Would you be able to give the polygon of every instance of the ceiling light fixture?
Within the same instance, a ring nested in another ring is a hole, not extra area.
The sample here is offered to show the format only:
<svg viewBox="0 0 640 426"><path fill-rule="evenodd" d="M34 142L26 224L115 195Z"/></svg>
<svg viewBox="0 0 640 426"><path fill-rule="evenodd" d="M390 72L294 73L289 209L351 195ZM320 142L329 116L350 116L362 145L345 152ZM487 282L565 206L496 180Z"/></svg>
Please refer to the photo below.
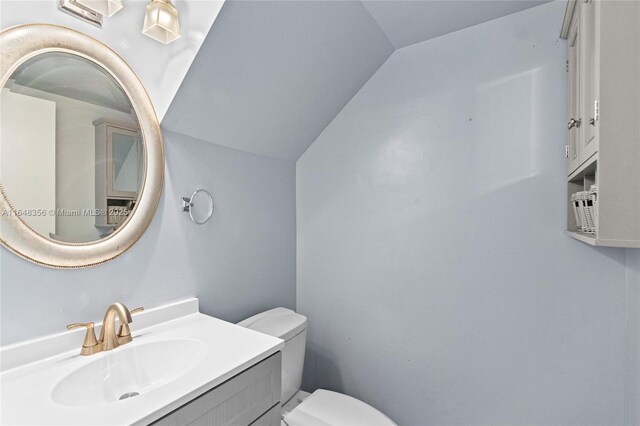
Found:
<svg viewBox="0 0 640 426"><path fill-rule="evenodd" d="M151 0L146 7L145 15L142 33L164 44L168 44L176 40L181 36L179 27L178 10L170 0ZM101 28L103 21L103 16L111 17L123 8L123 0L58 0L59 9L71 15Z"/></svg>
<svg viewBox="0 0 640 426"><path fill-rule="evenodd" d="M61 11L86 22L101 28L102 26L103 17L102 14L98 13L83 6L77 3L76 0L59 0L58 4Z"/></svg>
<svg viewBox="0 0 640 426"><path fill-rule="evenodd" d="M110 17L112 16L123 8L123 4L122 0L75 0L76 3L97 13Z"/></svg>
<svg viewBox="0 0 640 426"><path fill-rule="evenodd" d="M164 44L168 44L174 41L180 37L178 14L177 10L170 0L152 0L146 8L144 23L142 33Z"/></svg>

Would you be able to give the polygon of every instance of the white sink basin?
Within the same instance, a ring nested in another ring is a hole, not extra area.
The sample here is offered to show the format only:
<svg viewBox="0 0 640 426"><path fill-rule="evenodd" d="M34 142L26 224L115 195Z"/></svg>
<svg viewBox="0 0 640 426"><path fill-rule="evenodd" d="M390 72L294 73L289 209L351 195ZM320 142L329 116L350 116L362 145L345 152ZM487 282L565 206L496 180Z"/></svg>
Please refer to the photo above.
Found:
<svg viewBox="0 0 640 426"><path fill-rule="evenodd" d="M48 336L0 348L0 425L97 426L129 425L140 426L150 424L280 350L285 345L282 340L199 313L197 299L189 299L147 310L134 316L131 326L133 341L116 349L87 356L79 354L85 330L76 330Z"/></svg>
<svg viewBox="0 0 640 426"><path fill-rule="evenodd" d="M203 342L192 339L171 339L152 342L135 346L124 346L111 352L107 352L100 358L75 370L62 379L53 389L52 398L54 402L69 406L89 406L113 403L143 394L148 391L164 385L192 370L204 359L208 348Z"/></svg>

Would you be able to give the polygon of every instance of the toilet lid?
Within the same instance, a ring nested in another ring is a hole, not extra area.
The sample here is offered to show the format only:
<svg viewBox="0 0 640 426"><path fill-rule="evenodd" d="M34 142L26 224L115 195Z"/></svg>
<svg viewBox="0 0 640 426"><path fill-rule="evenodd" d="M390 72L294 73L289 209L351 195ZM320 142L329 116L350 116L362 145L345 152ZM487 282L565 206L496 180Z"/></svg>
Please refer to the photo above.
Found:
<svg viewBox="0 0 640 426"><path fill-rule="evenodd" d="M371 406L355 398L342 394L325 390L317 390L283 418L284 422L289 426L318 426L322 425L343 426L397 426L392 420Z"/></svg>

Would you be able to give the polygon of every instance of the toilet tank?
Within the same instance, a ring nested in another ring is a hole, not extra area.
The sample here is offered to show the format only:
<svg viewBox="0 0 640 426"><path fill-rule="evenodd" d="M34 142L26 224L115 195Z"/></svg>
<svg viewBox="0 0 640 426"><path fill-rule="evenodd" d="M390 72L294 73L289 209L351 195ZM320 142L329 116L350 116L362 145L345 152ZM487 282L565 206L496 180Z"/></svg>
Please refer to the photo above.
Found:
<svg viewBox="0 0 640 426"><path fill-rule="evenodd" d="M258 314L240 322L238 325L285 340L285 346L282 351L282 387L281 404L285 404L300 388L303 370L306 339L307 318L289 309L283 308L277 308Z"/></svg>

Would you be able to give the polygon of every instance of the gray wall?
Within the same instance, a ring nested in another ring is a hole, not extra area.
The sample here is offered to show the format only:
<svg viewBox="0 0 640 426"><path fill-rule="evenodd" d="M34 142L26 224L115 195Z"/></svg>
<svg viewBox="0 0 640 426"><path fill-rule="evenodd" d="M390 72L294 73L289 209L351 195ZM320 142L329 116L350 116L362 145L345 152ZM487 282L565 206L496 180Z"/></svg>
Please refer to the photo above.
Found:
<svg viewBox="0 0 640 426"><path fill-rule="evenodd" d="M140 306L153 307L176 299L193 296L200 297L202 312L234 322L260 311L277 306L295 307L295 165L290 162L229 149L165 130L166 170L164 192L156 215L150 227L139 242L121 257L104 265L82 270L53 270L24 261L4 248L0 249L0 302L1 344L5 344L49 333L63 331L66 324L81 321L100 321L107 305L119 300L131 307ZM196 226L180 208L180 197L189 195L199 187L210 189L216 204L216 210L210 222L202 226Z"/></svg>
<svg viewBox="0 0 640 426"><path fill-rule="evenodd" d="M342 391L373 404L401 424L624 424L627 410L632 411L637 376L629 376L626 361L637 355L638 325L632 296L639 272L630 266L628 283L624 249L597 249L568 238L563 231L566 225L564 144L566 139L566 44L558 38L565 2L554 2L396 51L297 161L297 307L310 321L304 388L311 390L319 387ZM626 341L637 344L627 350Z"/></svg>
<svg viewBox="0 0 640 426"><path fill-rule="evenodd" d="M627 356L626 362L627 372L627 425L640 425L640 250L636 250L628 249L627 254Z"/></svg>

